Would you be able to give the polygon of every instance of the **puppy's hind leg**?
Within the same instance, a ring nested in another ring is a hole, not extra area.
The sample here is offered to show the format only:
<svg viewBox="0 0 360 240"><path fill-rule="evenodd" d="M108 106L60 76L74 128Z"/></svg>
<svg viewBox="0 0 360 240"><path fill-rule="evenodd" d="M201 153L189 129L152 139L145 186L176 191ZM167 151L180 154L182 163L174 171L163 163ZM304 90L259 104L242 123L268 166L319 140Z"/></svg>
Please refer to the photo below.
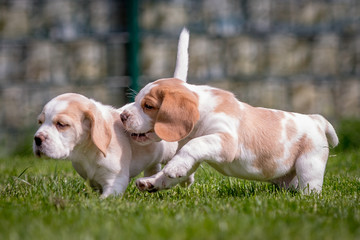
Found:
<svg viewBox="0 0 360 240"><path fill-rule="evenodd" d="M281 188L288 189L286 190L290 189L294 190L297 189L298 185L298 178L296 175L295 169L294 171L293 171L282 177L272 180L271 182Z"/></svg>
<svg viewBox="0 0 360 240"><path fill-rule="evenodd" d="M326 164L328 155L328 149L325 148L319 151L315 151L301 155L297 160L295 165L296 169L296 174L298 177L299 183L299 187L305 194L309 194L312 192L321 193Z"/></svg>

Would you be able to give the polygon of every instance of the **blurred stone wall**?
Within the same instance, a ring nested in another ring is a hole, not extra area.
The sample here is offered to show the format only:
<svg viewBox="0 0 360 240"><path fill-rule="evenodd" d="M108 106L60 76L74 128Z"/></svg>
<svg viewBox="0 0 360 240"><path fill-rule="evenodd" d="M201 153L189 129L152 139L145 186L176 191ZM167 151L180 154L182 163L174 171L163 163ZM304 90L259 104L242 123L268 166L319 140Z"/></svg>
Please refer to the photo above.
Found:
<svg viewBox="0 0 360 240"><path fill-rule="evenodd" d="M140 23L143 30L142 51L142 70L144 83L162 77L172 76L175 66L177 38L183 26L190 28L190 61L188 82L199 84L208 84L226 89L235 93L239 99L253 105L306 113L319 113L334 121L342 117L360 117L360 0L334 0L330 1L312 0L198 0L188 1L182 0L160 1L143 0L141 6Z"/></svg>
<svg viewBox="0 0 360 240"><path fill-rule="evenodd" d="M172 76L174 69L178 36L184 25L191 30L190 47L189 83L207 84L233 91L240 100L255 105L305 113L321 113L334 122L341 117L360 117L360 1L356 0L146 0L139 0L140 48L141 73L140 86L159 78ZM125 91L130 82L127 76L126 45L128 37L126 33L126 5L130 0L0 0L0 145L0 154L11 152L18 144L31 150L31 136L37 127L36 117L45 103L56 95L66 92L77 92L107 104L121 107L126 101Z"/></svg>
<svg viewBox="0 0 360 240"><path fill-rule="evenodd" d="M0 143L0 155L7 154L15 149L29 151L31 150L32 136L37 127L36 118L45 103L57 95L67 92L76 92L110 105L119 106L124 104L126 100L124 94L129 82L126 71L126 46L127 38L125 22L125 1L113 0L5 0L0 0Z"/></svg>

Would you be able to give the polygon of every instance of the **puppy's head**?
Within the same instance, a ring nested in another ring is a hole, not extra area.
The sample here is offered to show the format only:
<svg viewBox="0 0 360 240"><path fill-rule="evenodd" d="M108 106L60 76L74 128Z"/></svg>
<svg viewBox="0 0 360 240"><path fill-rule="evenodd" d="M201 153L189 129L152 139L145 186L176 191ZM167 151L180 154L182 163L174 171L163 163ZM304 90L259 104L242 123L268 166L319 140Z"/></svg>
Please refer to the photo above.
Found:
<svg viewBox="0 0 360 240"><path fill-rule="evenodd" d="M138 142L146 142L159 140L161 139L170 142L178 141L184 138L190 134L199 118L198 105L198 97L195 93L191 91L185 86L186 82L173 78L169 79L161 79L147 85L142 89L136 97L134 103L125 106L121 115L121 119L127 131L131 133L132 139Z"/></svg>
<svg viewBox="0 0 360 240"><path fill-rule="evenodd" d="M38 118L40 126L34 136L33 149L34 153L38 156L45 155L52 158L58 159L67 158L76 146L82 144L93 143L104 156L106 156L107 149L110 143L111 137L111 131L107 125L101 113L92 100L78 94L68 93L56 97L46 104Z"/></svg>

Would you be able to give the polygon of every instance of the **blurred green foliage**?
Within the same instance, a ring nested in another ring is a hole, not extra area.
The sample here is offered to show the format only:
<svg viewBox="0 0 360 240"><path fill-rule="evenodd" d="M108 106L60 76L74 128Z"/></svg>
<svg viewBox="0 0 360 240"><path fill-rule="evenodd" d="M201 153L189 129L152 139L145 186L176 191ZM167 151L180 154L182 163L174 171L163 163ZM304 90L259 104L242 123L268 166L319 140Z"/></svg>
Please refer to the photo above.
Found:
<svg viewBox="0 0 360 240"><path fill-rule="evenodd" d="M336 129L337 134L339 139L339 144L336 148L335 147L336 151L340 151L355 150L360 149L360 119L354 118L348 118L340 121Z"/></svg>

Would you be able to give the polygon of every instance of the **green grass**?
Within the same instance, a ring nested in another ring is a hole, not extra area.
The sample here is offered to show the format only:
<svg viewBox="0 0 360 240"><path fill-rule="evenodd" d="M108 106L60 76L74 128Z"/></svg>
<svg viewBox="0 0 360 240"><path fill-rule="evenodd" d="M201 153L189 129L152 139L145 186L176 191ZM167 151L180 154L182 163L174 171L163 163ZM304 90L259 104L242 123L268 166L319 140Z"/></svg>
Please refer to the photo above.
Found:
<svg viewBox="0 0 360 240"><path fill-rule="evenodd" d="M322 195L305 196L295 192L284 191L266 183L246 181L239 179L224 177L205 165L196 174L196 183L188 189L177 187L170 190L152 194L139 192L132 182L123 197L113 197L103 200L99 200L99 194L92 191L73 169L70 162L38 159L30 157L19 157L0 159L0 239L157 239L360 239L360 153L351 151L346 153L339 153L329 159Z"/></svg>

